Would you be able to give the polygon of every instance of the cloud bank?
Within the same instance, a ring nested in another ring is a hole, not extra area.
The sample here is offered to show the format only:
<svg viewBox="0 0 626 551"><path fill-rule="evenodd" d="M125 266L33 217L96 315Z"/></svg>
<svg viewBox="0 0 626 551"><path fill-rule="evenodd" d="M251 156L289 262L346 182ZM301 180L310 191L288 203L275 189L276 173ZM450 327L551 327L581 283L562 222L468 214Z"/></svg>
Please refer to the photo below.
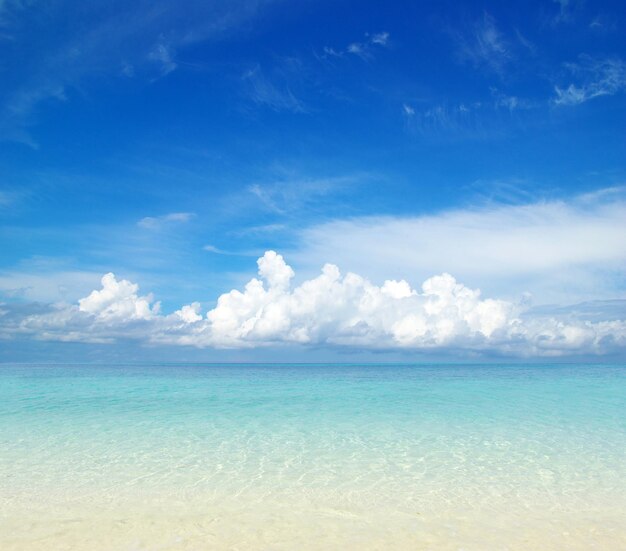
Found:
<svg viewBox="0 0 626 551"><path fill-rule="evenodd" d="M28 334L36 339L103 343L114 342L119 339L134 339L146 343L221 348L249 348L279 345L325 346L361 350L458 351L524 356L558 356L570 354L599 354L623 351L626 346L626 321L618 319L591 321L567 314L532 314L524 304L482 297L479 290L468 288L446 273L428 278L417 290L404 280L387 280L380 287L354 273L342 274L337 266L326 263L318 276L293 285L295 273L282 256L269 250L258 261L258 278L252 278L242 290L234 289L220 296L215 307L204 314L198 301L167 315L160 313L160 304L150 295L141 296L137 285L126 280L119 280L110 272L101 279L102 288L79 300L77 305L59 305L44 313L30 314L9 325L0 310L0 325L5 338Z"/></svg>

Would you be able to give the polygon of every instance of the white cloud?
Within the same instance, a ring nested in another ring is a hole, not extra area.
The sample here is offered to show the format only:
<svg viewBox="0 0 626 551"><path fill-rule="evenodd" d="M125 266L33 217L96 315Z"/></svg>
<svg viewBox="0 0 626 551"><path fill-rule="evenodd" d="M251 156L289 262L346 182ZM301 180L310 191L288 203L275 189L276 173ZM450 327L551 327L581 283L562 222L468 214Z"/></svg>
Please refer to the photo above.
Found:
<svg viewBox="0 0 626 551"><path fill-rule="evenodd" d="M398 277L424 279L437 272L448 272L473 285L480 286L491 294L502 296L529 291L540 301L568 302L612 298L624 292L619 286L626 263L626 201L622 187L568 200L523 204L488 204L472 209L445 211L439 214L413 217L384 216L355 218L330 222L311 227L303 231L300 243L293 256L300 268L312 273L320 263L329 261L379 280Z"/></svg>
<svg viewBox="0 0 626 551"><path fill-rule="evenodd" d="M290 282L295 274L281 256L270 250L259 261L259 274L263 280L253 279L247 284L243 293L235 290L220 297L216 307L206 315L210 330L205 335L209 344L227 346L241 346L279 342L289 342L372 347L376 348L405 347L428 348L451 344L461 337L482 340L491 336L505 322L510 305L497 301L481 301L479 292L470 290L459 284L448 274L431 278L423 284L421 293L415 292L406 281L388 281L379 288L357 274L349 273L343 276L335 265L326 264L320 275L290 290Z"/></svg>
<svg viewBox="0 0 626 551"><path fill-rule="evenodd" d="M349 44L346 50L349 53L360 56L364 55L364 50L365 52L363 45L359 43L353 43Z"/></svg>
<svg viewBox="0 0 626 551"><path fill-rule="evenodd" d="M138 222L137 225L145 229L154 230L162 229L164 227L171 224L182 223L188 222L196 216L195 213L185 212L177 212L155 217L145 217Z"/></svg>
<svg viewBox="0 0 626 551"><path fill-rule="evenodd" d="M159 303L151 305L153 299L151 295L141 297L137 296L138 286L126 280L118 281L113 273L108 273L101 278L102 289L92 291L89 296L79 300L79 310L106 320L138 320L150 319L158 313L160 307Z"/></svg>
<svg viewBox="0 0 626 551"><path fill-rule="evenodd" d="M372 35L371 35L370 39L371 43L376 44L383 46L387 46L389 39L389 33L387 32L379 32L381 33L376 33Z"/></svg>
<svg viewBox="0 0 626 551"><path fill-rule="evenodd" d="M160 315L160 302L155 302L151 294L143 296L138 295L139 286L127 280L118 280L112 272L101 277L101 289L92 291L89 295L79 300L77 305L70 305L59 303L49 306L48 312L25 316L12 325L0 327L0 332L4 338L22 334L29 334L40 340L55 340L67 342L111 343L119 339L130 338L140 340L149 340L150 334L162 320L168 320L169 325L174 329L176 319L180 324L195 320L193 314L200 306L194 303L167 317Z"/></svg>
<svg viewBox="0 0 626 551"><path fill-rule="evenodd" d="M179 310L174 313L178 316L186 323L192 323L197 322L202 320L202 315L200 314L201 306L199 302L195 302L190 305L185 305Z"/></svg>
<svg viewBox="0 0 626 551"><path fill-rule="evenodd" d="M4 338L11 333L29 334L39 339L108 342L130 338L152 343L234 348L266 346L283 344L388 350L392 349L491 352L527 356L537 355L544 356L613 352L626 348L626 321L614 319L594 322L569 316L527 315L522 304L482 297L479 290L468 288L446 273L428 278L417 291L405 280L387 280L381 287L354 273L342 274L336 265L326 264L319 275L296 286L291 285L296 274L278 253L269 250L257 261L259 277L251 279L242 291L234 289L220 296L215 307L202 317L200 303L187 305L170 315L159 315L159 306L150 295L139 297L137 285L108 273L102 279L102 289L94 291L75 306L57 306L47 313L28 315L15 326L0 325Z"/></svg>
<svg viewBox="0 0 626 551"><path fill-rule="evenodd" d="M201 248L205 251L216 254L221 255L235 255L239 253L235 253L223 250L213 245L208 244L206 245Z"/></svg>
<svg viewBox="0 0 626 551"><path fill-rule="evenodd" d="M579 62L566 65L571 74L577 79L577 83L572 83L565 87L555 86L555 95L553 102L557 105L577 105L597 97L617 94L626 89L626 64L623 60L616 58L599 59L581 55Z"/></svg>

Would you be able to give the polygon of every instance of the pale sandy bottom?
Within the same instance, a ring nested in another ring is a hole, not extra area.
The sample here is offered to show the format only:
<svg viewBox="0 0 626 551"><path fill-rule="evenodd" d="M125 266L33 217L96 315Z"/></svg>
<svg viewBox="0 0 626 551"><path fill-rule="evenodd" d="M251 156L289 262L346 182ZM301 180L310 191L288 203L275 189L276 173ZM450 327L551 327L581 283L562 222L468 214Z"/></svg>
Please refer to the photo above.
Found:
<svg viewBox="0 0 626 551"><path fill-rule="evenodd" d="M530 508L504 499L494 499L491 505L480 510L439 503L422 503L391 508L387 502L377 507L375 503L359 504L335 496L313 495L300 499L279 500L250 494L232 498L199 497L186 503L136 499L115 505L113 496L106 502L67 503L51 509L45 504L3 508L0 548L6 551L23 550L224 550L315 550L342 549L377 550L397 549L470 550L626 550L626 517L621 503L585 509L584 504L573 504L580 510L565 510L563 506Z"/></svg>

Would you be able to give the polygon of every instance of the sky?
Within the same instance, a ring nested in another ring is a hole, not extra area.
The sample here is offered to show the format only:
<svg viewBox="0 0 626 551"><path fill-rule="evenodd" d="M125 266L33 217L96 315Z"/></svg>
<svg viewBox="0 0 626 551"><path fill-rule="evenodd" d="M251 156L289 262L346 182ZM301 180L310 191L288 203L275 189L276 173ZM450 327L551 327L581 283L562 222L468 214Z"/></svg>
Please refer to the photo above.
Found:
<svg viewBox="0 0 626 551"><path fill-rule="evenodd" d="M0 0L0 361L80 361L113 360L274 361L455 359L601 359L626 357L626 49L624 4L573 0L511 2L276 0L105 2Z"/></svg>

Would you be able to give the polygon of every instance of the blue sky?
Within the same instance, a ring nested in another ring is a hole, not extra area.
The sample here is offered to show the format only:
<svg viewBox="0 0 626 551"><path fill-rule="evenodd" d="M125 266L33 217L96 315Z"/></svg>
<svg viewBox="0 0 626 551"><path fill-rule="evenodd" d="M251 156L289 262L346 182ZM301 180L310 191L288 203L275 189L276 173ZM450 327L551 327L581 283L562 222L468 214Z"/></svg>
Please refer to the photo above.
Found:
<svg viewBox="0 0 626 551"><path fill-rule="evenodd" d="M422 281L445 272L482 296L516 305L505 324L521 317L567 316L587 331L592 323L617 323L580 340L557 337L544 325L531 331L533 343L522 350L510 344L520 337L495 337L462 313L453 337L400 336L398 328L409 314L382 324L373 338L336 341L330 333L379 323L361 315L315 310L315 330L293 314L269 336L241 336L241 327L263 317L276 297L255 306L229 330L228 342L213 337L191 342L169 327L158 347L202 346L201 357L211 358L222 349L271 349L289 344L289 357L306 357L312 346L336 350L404 350L538 355L537 341L560 339L559 354L620 353L624 340L624 269L626 54L623 5L617 2L551 1L518 3L432 2L93 2L0 0L0 292L6 360L35 341L43 352L63 341L121 347L119 330L130 319L92 328L104 310L91 311L87 320L57 323L28 318L78 307L78 300L101 288L103 273L139 284L138 298L153 292L161 318L197 301L204 330L216 335L214 322L203 321L222 293L242 288L257 272L256 259L275 249L294 270L293 289L318 275L323 264L332 263L382 289L386 280L406 280L419 294ZM143 355L147 328L125 345ZM331 319L341 328L319 330L318 321ZM593 319L581 313L580 304L595 304Z"/></svg>

